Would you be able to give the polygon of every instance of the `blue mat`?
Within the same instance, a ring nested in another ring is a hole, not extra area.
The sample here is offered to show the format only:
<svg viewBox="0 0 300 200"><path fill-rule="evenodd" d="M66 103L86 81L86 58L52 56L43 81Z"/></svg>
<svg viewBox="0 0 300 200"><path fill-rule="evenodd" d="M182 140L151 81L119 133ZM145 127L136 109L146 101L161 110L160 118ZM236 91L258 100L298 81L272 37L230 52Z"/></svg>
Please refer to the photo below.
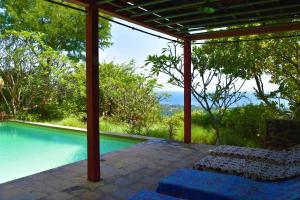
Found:
<svg viewBox="0 0 300 200"><path fill-rule="evenodd" d="M300 177L291 180L269 183L271 182L261 182L237 176L223 174L205 171L200 171L188 169L181 169L172 173L171 175L164 178L159 182L157 192L179 198L194 200L241 200L254 200L293 200L300 199Z"/></svg>
<svg viewBox="0 0 300 200"><path fill-rule="evenodd" d="M176 198L165 195L154 192L146 191L148 190L144 190L139 192L129 199L130 200L178 200L180 199Z"/></svg>

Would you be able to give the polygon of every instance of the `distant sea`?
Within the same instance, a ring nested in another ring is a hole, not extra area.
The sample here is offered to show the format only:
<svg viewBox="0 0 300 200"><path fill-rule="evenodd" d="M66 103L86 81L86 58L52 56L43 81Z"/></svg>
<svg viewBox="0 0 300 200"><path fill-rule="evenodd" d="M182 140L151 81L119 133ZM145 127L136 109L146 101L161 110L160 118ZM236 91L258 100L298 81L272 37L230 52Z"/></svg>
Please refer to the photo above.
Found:
<svg viewBox="0 0 300 200"><path fill-rule="evenodd" d="M160 104L169 105L176 105L180 106L184 105L184 95L183 91L162 91L164 92L159 91L158 94L166 93L170 95L170 97L163 99L160 102ZM231 106L234 107L241 106L249 104L259 104L262 102L258 99L257 99L253 92L248 91L247 93L246 91L245 97L233 105ZM199 106L199 104L196 99L192 96L192 100L191 101L193 106ZM282 100L278 99L276 99L276 101L280 101L280 103L285 103L285 104L287 103Z"/></svg>

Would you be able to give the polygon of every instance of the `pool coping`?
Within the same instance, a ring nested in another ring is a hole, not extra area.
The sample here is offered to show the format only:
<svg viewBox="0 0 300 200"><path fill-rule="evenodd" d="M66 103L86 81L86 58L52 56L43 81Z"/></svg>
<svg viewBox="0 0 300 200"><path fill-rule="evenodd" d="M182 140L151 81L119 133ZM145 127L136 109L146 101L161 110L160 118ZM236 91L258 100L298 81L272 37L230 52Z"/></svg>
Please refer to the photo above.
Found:
<svg viewBox="0 0 300 200"><path fill-rule="evenodd" d="M66 126L56 125L47 123L35 122L26 121L22 120L21 120L10 119L5 121L12 122L21 123L31 125L41 126L43 127L60 129L65 130L81 132L86 134L87 130L88 129ZM155 140L160 139L162 138L148 137L150 136L135 135L124 133L120 133L105 131L100 131L100 135L115 136L115 137L128 138L136 139L141 140L146 140L144 141L151 140Z"/></svg>

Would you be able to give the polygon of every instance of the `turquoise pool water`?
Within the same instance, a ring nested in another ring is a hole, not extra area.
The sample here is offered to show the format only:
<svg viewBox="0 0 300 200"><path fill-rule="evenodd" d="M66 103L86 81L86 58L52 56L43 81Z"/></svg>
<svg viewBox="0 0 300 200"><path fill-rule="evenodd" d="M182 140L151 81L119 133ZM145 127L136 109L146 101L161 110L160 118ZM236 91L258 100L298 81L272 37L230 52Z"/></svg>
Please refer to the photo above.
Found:
<svg viewBox="0 0 300 200"><path fill-rule="evenodd" d="M2 183L50 169L85 159L87 158L87 143L85 135L80 133L36 126L32 126L9 122L0 123L0 183ZM129 147L141 141L131 139L100 135L100 150L101 154L111 152Z"/></svg>

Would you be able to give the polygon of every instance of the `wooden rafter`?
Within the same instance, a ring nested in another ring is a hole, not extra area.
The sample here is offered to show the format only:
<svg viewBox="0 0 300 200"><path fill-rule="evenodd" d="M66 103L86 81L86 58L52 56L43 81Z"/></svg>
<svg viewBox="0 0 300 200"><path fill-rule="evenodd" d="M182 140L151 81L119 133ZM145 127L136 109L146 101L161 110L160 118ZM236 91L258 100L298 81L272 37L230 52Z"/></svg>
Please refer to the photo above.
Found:
<svg viewBox="0 0 300 200"><path fill-rule="evenodd" d="M194 18L182 20L174 21L157 25L157 27L161 27L169 25L178 24L182 24L194 22L200 22L206 20L219 19L225 17L230 17L230 16L254 14L258 12L275 11L291 8L299 7L300 6L300 2L298 2L298 3L290 5L280 6L274 6L266 8L256 9L246 11L242 11L229 13L218 15L198 18Z"/></svg>
<svg viewBox="0 0 300 200"><path fill-rule="evenodd" d="M155 13L155 14L168 11L174 11L174 10L178 11L180 9L188 8L190 7L202 5L206 3L208 1L204 1L202 0L202 1L194 3L187 3L175 6L170 6L161 8L154 10L143 12L142 12L138 14L133 15L130 17L139 17Z"/></svg>
<svg viewBox="0 0 300 200"><path fill-rule="evenodd" d="M114 0L97 0L96 4L99 5L100 5L112 2Z"/></svg>
<svg viewBox="0 0 300 200"><path fill-rule="evenodd" d="M198 10L195 11L189 12L178 13L174 15L167 15L162 17L152 18L154 19L145 20L145 22L157 21L167 19L171 19L181 17L185 17L200 14L202 13ZM262 1L260 0L258 1L254 1L242 3L237 5L233 5L226 7L226 10L231 9L241 8L246 7L250 5L257 5L267 3L276 2L279 0L266 0Z"/></svg>
<svg viewBox="0 0 300 200"><path fill-rule="evenodd" d="M170 32L169 30L168 32L163 29L159 29L154 27L156 26L138 20L131 18L129 14L123 13L119 13L115 12L115 8L114 10L113 7L106 5L99 5L98 7L99 11L117 18L130 22L135 24L140 25L147 28L161 33L166 34L173 37L180 39L184 39L184 38L177 34L172 33L175 31Z"/></svg>
<svg viewBox="0 0 300 200"><path fill-rule="evenodd" d="M298 23L300 12L300 2L297 0L249 0L245 1L239 0L201 0L197 1L183 0L158 0L154 1L146 0L142 1L138 0L66 0L86 7L92 3L97 5L99 11L107 14L130 22L177 38L183 40L187 37L194 39L206 37L214 38L221 36L235 36L242 35L247 33L254 34L266 31L266 32L273 31L298 29L294 22ZM212 32L196 33L210 29L227 27L242 26L248 27L239 29L217 32ZM205 13L198 9L203 7L211 7L217 10L213 14ZM268 24L264 26L250 27L254 23ZM284 26L279 23L287 23Z"/></svg>
<svg viewBox="0 0 300 200"><path fill-rule="evenodd" d="M132 9L141 7L146 6L154 5L162 3L172 1L170 0L158 0L154 1L147 2L135 4L134 5L119 9L116 10L116 12L127 11Z"/></svg>
<svg viewBox="0 0 300 200"><path fill-rule="evenodd" d="M291 23L276 25L264 26L245 28L235 29L219 31L208 32L195 34L191 36L192 40L199 40L212 39L226 37L230 37L241 36L250 35L261 34L277 32L285 32L295 30L300 30L300 22L294 22L296 23Z"/></svg>
<svg viewBox="0 0 300 200"><path fill-rule="evenodd" d="M72 3L82 6L86 7L87 6L91 4L92 4L92 0L65 0L67 1L71 3Z"/></svg>
<svg viewBox="0 0 300 200"><path fill-rule="evenodd" d="M243 25L251 23L255 23L268 22L276 20L282 20L291 19L289 20L298 19L296 18L300 19L300 11L294 11L296 12L292 12L287 15L286 13L282 13L278 12L271 15L264 16L260 16L255 19L250 20L250 22L248 18L241 18L229 20L227 20L224 22L217 21L211 22L207 22L199 24L191 25L193 26L188 26L189 29L193 29L193 31L202 30L204 30L208 28L216 28L240 25ZM184 32L186 32L187 31L181 28L171 28L166 30L178 30L179 33ZM290 16L293 15L299 15L299 17Z"/></svg>
<svg viewBox="0 0 300 200"><path fill-rule="evenodd" d="M225 23L216 22L214 23L210 23L210 25L205 25L205 28L190 28L187 30L183 30L177 32L179 33L188 33L196 31L201 31L209 29L218 28L230 27L235 26L240 26L249 24L249 21L243 20L232 20L232 22L229 21ZM278 14L276 18L272 18L273 21L277 20L281 20L281 21L285 20L286 21L290 21L294 19L294 18L289 16L285 16L282 14ZM253 24L270 22L270 19L269 19L262 18L258 19L251 21ZM300 14L300 12L296 12L299 14Z"/></svg>

